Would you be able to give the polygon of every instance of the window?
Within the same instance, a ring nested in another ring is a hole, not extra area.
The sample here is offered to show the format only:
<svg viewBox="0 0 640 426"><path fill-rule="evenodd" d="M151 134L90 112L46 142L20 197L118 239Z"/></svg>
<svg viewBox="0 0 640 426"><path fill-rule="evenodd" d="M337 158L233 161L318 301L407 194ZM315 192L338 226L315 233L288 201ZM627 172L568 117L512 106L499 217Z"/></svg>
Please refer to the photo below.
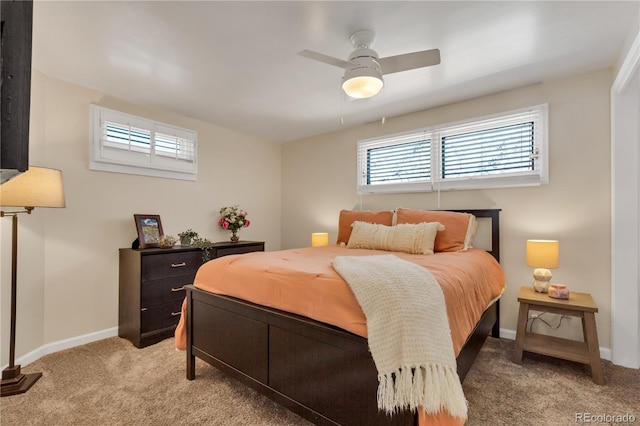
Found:
<svg viewBox="0 0 640 426"><path fill-rule="evenodd" d="M397 135L358 141L358 193L413 192L427 192L437 190L469 189L537 185L548 182L547 133L548 108L546 104L534 107L478 119L421 129Z"/></svg>
<svg viewBox="0 0 640 426"><path fill-rule="evenodd" d="M189 180L195 180L197 172L197 132L92 105L91 106L90 169Z"/></svg>

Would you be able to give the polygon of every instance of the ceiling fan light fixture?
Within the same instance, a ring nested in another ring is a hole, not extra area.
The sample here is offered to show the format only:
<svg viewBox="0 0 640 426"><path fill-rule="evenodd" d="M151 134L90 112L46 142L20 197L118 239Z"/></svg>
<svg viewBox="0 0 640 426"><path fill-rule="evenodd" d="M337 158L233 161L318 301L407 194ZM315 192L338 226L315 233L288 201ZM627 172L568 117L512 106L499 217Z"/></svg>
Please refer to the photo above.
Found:
<svg viewBox="0 0 640 426"><path fill-rule="evenodd" d="M383 81L377 77L367 76L361 76L352 78L344 82L342 86L343 89L348 96L359 99L372 97L378 94L383 86Z"/></svg>
<svg viewBox="0 0 640 426"><path fill-rule="evenodd" d="M344 69L342 88L347 95L355 99L367 98L377 95L384 85L382 68L384 68L384 75L421 68L428 67L440 64L440 49L432 49L379 58L378 53L370 48L371 44L375 41L375 31L364 29L352 33L350 39L351 43L355 49L349 56L347 61L339 59L306 49L298 53L301 56Z"/></svg>
<svg viewBox="0 0 640 426"><path fill-rule="evenodd" d="M379 66L364 66L360 65L353 68L349 68L345 71L344 80L342 87L345 93L350 97L359 99L368 98L377 95L380 91L384 84L381 72Z"/></svg>

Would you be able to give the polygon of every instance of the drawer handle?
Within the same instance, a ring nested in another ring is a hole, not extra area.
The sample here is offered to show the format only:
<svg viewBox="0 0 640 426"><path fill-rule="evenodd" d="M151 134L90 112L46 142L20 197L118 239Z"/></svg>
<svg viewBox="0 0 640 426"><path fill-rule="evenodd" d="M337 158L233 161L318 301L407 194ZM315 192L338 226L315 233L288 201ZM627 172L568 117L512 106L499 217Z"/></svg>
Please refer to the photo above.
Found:
<svg viewBox="0 0 640 426"><path fill-rule="evenodd" d="M147 310L146 306L145 308L143 308L142 307L141 312L143 312Z"/></svg>
<svg viewBox="0 0 640 426"><path fill-rule="evenodd" d="M186 262L183 262L179 263L173 263L171 264L171 268L175 268L182 267L186 266Z"/></svg>
<svg viewBox="0 0 640 426"><path fill-rule="evenodd" d="M181 315L181 311L177 311L179 312L171 312L171 316L177 316Z"/></svg>
<svg viewBox="0 0 640 426"><path fill-rule="evenodd" d="M182 287L176 288L171 288L171 292L178 292L184 290L184 284Z"/></svg>

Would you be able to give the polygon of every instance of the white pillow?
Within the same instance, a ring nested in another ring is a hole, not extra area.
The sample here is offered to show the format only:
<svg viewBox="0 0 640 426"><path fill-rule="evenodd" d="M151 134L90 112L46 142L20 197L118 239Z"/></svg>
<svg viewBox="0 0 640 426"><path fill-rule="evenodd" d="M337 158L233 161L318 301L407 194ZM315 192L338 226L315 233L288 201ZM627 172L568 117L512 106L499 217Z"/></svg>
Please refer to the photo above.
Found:
<svg viewBox="0 0 640 426"><path fill-rule="evenodd" d="M374 224L358 221L352 223L352 231L347 246L349 248L373 249L378 250L395 251L416 254L433 254L435 239L437 232L444 230L444 226L438 222L425 222L418 224L400 224L393 226Z"/></svg>
<svg viewBox="0 0 640 426"><path fill-rule="evenodd" d="M472 247L472 239L475 235L477 231L478 226L478 222L477 218L473 215L470 215L470 218L468 226L466 236L465 234L464 249L461 251L466 251L470 248Z"/></svg>

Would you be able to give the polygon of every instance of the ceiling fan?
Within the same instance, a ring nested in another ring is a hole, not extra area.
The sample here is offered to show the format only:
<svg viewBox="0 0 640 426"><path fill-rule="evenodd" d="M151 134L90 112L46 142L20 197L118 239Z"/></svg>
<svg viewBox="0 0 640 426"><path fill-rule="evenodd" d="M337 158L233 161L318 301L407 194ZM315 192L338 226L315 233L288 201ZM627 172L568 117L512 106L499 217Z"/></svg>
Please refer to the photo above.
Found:
<svg viewBox="0 0 640 426"><path fill-rule="evenodd" d="M355 32L350 36L350 40L355 49L349 56L347 61L339 59L309 50L304 50L298 53L301 56L345 69L342 87L346 94L353 98L366 98L376 96L384 85L382 75L436 65L440 63L440 49L434 49L393 56L379 59L377 52L369 48L375 39L375 32L371 30L360 30Z"/></svg>

